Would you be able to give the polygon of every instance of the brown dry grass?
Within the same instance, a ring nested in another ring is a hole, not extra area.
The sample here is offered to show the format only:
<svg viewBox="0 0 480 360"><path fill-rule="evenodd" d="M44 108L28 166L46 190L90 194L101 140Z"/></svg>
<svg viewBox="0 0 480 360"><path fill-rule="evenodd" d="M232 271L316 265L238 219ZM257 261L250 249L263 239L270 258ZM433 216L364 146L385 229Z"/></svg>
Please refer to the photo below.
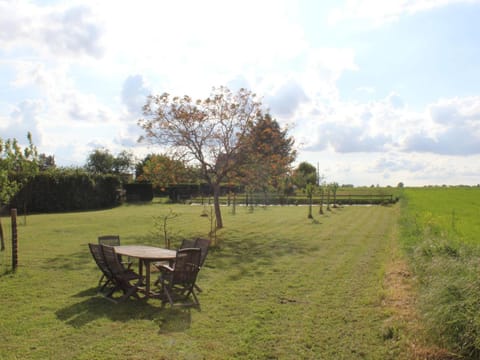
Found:
<svg viewBox="0 0 480 360"><path fill-rule="evenodd" d="M404 255L398 246L398 241L390 241L391 247L391 261L386 265L384 283L385 294L382 304L385 311L390 316L385 320L384 327L387 329L394 329L399 342L403 344L403 348L407 349L406 353L402 354L402 359L409 360L448 360L459 359L458 356L429 343L416 307L416 293L415 278L410 270ZM391 234L394 237L398 236L398 228Z"/></svg>

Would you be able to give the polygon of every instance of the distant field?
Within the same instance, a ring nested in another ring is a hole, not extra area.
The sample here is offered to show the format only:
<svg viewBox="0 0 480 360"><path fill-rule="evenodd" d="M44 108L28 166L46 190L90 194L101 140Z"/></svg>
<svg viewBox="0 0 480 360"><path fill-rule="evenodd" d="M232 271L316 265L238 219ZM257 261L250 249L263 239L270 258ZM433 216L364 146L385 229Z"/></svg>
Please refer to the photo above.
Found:
<svg viewBox="0 0 480 360"><path fill-rule="evenodd" d="M434 358L447 358L480 359L480 275L479 270L480 248L480 187L445 187L443 188L419 188L405 189L401 221L401 238L410 260L417 284L417 305L422 322L427 332L426 338L431 342L451 353L448 357L439 356Z"/></svg>
<svg viewBox="0 0 480 360"><path fill-rule="evenodd" d="M476 187L452 187L448 188L408 188L404 190L408 203L407 211L412 221L416 222L418 228L428 226L442 232L452 239L467 243L480 245L480 188Z"/></svg>

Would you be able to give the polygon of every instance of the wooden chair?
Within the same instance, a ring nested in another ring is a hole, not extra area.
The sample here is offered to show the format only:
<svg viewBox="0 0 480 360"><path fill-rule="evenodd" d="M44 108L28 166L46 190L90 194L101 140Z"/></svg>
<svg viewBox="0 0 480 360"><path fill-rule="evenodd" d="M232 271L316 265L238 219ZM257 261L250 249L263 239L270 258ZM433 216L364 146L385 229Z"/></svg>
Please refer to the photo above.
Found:
<svg viewBox="0 0 480 360"><path fill-rule="evenodd" d="M179 249L188 248L195 248L195 239L183 239ZM173 261L167 262L169 261L160 261L153 264L159 271L163 271L163 267L166 266L171 266L173 265ZM159 281L156 281L155 284L158 285Z"/></svg>
<svg viewBox="0 0 480 360"><path fill-rule="evenodd" d="M168 266L164 266L163 272L161 272L158 283L161 285L162 293L162 306L168 301L172 307L176 301L180 301L185 302L191 295L193 299L193 305L199 305L199 302L194 291L195 284L198 272L200 268L201 250L198 248L186 248L178 250L174 265L172 267Z"/></svg>
<svg viewBox="0 0 480 360"><path fill-rule="evenodd" d="M100 235L102 236L98 236L98 243L104 245L112 246L116 246L120 245L120 236L118 235Z"/></svg>
<svg viewBox="0 0 480 360"><path fill-rule="evenodd" d="M113 284L113 276L105 261L102 249L100 244L89 243L89 248L92 255L97 265L101 271L102 275L100 279L98 285L100 293L105 289L107 285ZM102 282L104 282L103 284L102 286Z"/></svg>
<svg viewBox="0 0 480 360"><path fill-rule="evenodd" d="M100 245L104 245L115 246L120 245L120 239L119 235L101 235L103 236L98 236L98 244ZM99 284L106 280L105 285L110 284L112 279L108 279L104 272L99 280ZM102 256L103 258L103 254L102 252Z"/></svg>
<svg viewBox="0 0 480 360"><path fill-rule="evenodd" d="M102 250L106 264L112 275L112 281L114 284L114 288L111 292L109 298L115 302L121 302L132 296L139 298L138 293L139 287L143 280L141 276L130 269L124 267L122 263L120 262L113 246L101 245ZM114 299L113 296L114 292L119 290L123 292L123 296L118 299ZM136 283L132 284L135 279Z"/></svg>
<svg viewBox="0 0 480 360"><path fill-rule="evenodd" d="M196 238L194 242L194 248L200 248L201 251L200 268L202 268L204 264L209 248L211 242L210 239L202 238ZM195 283L195 288L198 292L202 292L202 289L196 284Z"/></svg>
<svg viewBox="0 0 480 360"><path fill-rule="evenodd" d="M206 257L208 253L209 247L211 242L210 239L202 238L198 238L194 240L194 248L200 248L201 250L201 256L200 267L202 267L205 261Z"/></svg>
<svg viewBox="0 0 480 360"><path fill-rule="evenodd" d="M180 249L187 248L195 248L195 239L183 239L181 245L180 244Z"/></svg>
<svg viewBox="0 0 480 360"><path fill-rule="evenodd" d="M118 246L121 245L120 242L120 236L118 235L100 235L102 236L98 236L98 243L102 245L114 246ZM127 261L123 261L121 255L118 255L119 260L125 265L129 268L131 267L133 263L130 259L131 258L127 258Z"/></svg>

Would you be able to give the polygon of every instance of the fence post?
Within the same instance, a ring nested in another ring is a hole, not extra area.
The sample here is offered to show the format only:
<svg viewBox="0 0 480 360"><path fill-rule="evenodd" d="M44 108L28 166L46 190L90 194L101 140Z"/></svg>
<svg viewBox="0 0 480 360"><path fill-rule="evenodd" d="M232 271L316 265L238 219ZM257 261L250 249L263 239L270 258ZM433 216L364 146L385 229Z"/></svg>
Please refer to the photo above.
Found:
<svg viewBox="0 0 480 360"><path fill-rule="evenodd" d="M17 267L18 263L18 246L17 225L17 209L11 209L11 220L12 242L12 270L15 271Z"/></svg>

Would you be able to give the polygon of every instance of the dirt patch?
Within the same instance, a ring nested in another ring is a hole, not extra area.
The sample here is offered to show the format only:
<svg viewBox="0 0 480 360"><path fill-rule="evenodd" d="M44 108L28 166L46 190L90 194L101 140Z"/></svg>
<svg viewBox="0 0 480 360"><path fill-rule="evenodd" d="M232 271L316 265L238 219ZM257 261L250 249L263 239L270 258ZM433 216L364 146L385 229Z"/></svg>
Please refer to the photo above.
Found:
<svg viewBox="0 0 480 360"><path fill-rule="evenodd" d="M385 296L382 301L382 307L388 316L385 320L384 325L384 339L394 338L402 350L402 359L429 360L445 360L458 359L459 357L445 350L428 343L416 306L415 278L409 269L406 261L401 252L396 245L396 241L392 241L392 257L385 270L384 283Z"/></svg>

